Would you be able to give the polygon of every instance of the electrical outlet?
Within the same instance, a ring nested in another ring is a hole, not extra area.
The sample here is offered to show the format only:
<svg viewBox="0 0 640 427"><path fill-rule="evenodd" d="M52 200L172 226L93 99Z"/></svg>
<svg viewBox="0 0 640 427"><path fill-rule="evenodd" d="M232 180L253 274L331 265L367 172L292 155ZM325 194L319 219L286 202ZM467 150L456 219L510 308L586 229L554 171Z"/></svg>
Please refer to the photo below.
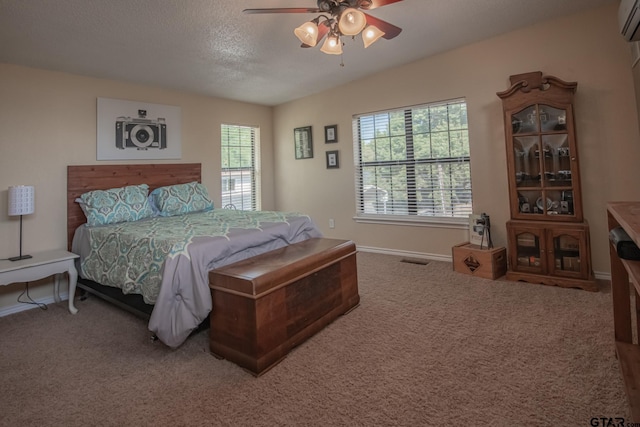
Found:
<svg viewBox="0 0 640 427"><path fill-rule="evenodd" d="M335 229L335 222L333 218L329 219L329 228L333 229L334 227Z"/></svg>

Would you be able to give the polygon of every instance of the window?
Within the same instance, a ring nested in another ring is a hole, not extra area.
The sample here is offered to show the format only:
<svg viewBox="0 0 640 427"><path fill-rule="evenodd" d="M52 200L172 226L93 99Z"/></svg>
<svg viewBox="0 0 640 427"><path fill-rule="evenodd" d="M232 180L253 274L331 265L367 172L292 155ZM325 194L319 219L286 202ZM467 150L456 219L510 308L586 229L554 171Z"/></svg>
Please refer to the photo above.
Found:
<svg viewBox="0 0 640 427"><path fill-rule="evenodd" d="M259 128L255 127L222 124L221 129L221 157L222 207L229 206L241 210L260 210L259 177Z"/></svg>
<svg viewBox="0 0 640 427"><path fill-rule="evenodd" d="M467 218L472 212L472 192L471 188L469 144L466 103L463 98L444 102L354 116L353 124L356 182L357 217L377 219L409 219L428 220L436 218Z"/></svg>

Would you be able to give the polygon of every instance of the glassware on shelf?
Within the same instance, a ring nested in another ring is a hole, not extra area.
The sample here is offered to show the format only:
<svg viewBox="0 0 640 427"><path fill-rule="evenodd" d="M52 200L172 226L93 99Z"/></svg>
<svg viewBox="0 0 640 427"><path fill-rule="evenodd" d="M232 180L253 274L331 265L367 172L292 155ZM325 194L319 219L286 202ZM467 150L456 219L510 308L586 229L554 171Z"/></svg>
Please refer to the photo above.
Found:
<svg viewBox="0 0 640 427"><path fill-rule="evenodd" d="M532 149L535 147L539 147L539 138L536 136L522 136L520 137L514 137L514 154L516 162L515 166L516 172L516 180L519 186L539 186L540 173L538 160L532 154Z"/></svg>
<svg viewBox="0 0 640 427"><path fill-rule="evenodd" d="M566 110L557 108L544 104L540 104L538 107L540 111L540 118L541 128L542 132L561 131L566 130ZM546 119L542 121L543 111Z"/></svg>
<svg viewBox="0 0 640 427"><path fill-rule="evenodd" d="M537 113L536 106L534 105L529 107L528 107L512 116L512 130L513 134L535 133L539 131L539 122L537 118Z"/></svg>
<svg viewBox="0 0 640 427"><path fill-rule="evenodd" d="M552 135L542 135L542 143L545 151L550 153L549 158L552 160L544 162L545 172L545 177L549 184L558 185L567 185L566 181L571 181L570 160L570 153L568 145L568 134L554 134ZM560 183L556 181L565 181Z"/></svg>

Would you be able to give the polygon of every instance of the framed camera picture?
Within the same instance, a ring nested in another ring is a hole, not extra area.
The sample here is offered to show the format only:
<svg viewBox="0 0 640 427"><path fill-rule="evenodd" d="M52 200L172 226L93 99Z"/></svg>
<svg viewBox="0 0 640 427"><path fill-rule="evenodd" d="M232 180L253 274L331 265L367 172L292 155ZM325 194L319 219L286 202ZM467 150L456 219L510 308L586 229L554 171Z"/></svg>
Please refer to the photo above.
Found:
<svg viewBox="0 0 640 427"><path fill-rule="evenodd" d="M339 168L339 159L338 152L339 151L336 150L332 151L327 151L326 154L326 168L329 169L335 168Z"/></svg>
<svg viewBox="0 0 640 427"><path fill-rule="evenodd" d="M334 143L338 142L337 135L337 125L331 125L329 126L325 126L325 143Z"/></svg>
<svg viewBox="0 0 640 427"><path fill-rule="evenodd" d="M313 158L312 130L312 126L307 126L305 127L295 128L294 131L295 159L302 159Z"/></svg>
<svg viewBox="0 0 640 427"><path fill-rule="evenodd" d="M176 106L107 98L97 98L97 141L96 160L130 160L181 159L181 108Z"/></svg>

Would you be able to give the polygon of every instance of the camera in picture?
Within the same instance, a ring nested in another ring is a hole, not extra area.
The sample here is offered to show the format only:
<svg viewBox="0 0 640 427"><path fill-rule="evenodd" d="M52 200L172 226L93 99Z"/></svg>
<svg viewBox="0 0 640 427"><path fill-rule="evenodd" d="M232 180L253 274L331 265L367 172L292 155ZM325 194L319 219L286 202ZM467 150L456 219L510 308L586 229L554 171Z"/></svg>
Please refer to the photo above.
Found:
<svg viewBox="0 0 640 427"><path fill-rule="evenodd" d="M167 145L166 138L166 124L164 118L158 118L154 120L146 118L147 114L147 110L138 110L138 117L136 118L122 116L117 117L115 126L116 134L115 139L116 147L120 149L131 148L135 148L139 150L146 150L149 148L165 149Z"/></svg>
<svg viewBox="0 0 640 427"><path fill-rule="evenodd" d="M472 225L473 232L480 236L480 249L482 249L485 241L489 249L493 248L493 245L490 230L490 223L489 216L485 213L481 213L479 217L475 216L474 221L469 225Z"/></svg>

